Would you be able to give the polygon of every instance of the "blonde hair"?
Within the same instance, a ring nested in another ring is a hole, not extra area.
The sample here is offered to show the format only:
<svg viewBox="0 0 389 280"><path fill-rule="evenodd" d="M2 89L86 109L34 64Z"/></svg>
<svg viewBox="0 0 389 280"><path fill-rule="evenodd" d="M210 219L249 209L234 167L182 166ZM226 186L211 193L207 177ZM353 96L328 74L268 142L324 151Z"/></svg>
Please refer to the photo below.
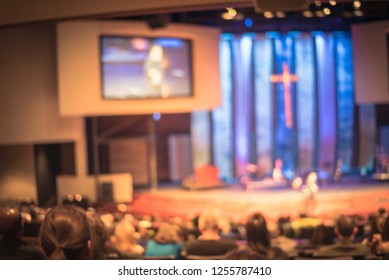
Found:
<svg viewBox="0 0 389 280"><path fill-rule="evenodd" d="M135 233L135 229L133 225L129 222L128 221L123 219L123 220L119 222L116 226L114 231L113 240L115 246L118 250L129 251L127 250L132 250L132 248L136 243Z"/></svg>
<svg viewBox="0 0 389 280"><path fill-rule="evenodd" d="M199 218L198 225L200 232L204 231L205 230L219 230L219 217L216 213L208 211L209 212L204 212Z"/></svg>

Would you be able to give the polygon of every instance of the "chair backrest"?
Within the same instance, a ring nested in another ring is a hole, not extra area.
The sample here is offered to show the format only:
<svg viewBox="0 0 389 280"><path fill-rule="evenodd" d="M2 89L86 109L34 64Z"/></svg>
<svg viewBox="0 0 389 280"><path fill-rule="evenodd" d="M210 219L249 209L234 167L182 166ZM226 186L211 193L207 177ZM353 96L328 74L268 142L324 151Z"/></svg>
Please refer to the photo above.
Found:
<svg viewBox="0 0 389 280"><path fill-rule="evenodd" d="M341 257L294 257L293 260L353 260L353 257L349 256L345 256Z"/></svg>
<svg viewBox="0 0 389 280"><path fill-rule="evenodd" d="M197 255L186 255L185 258L187 260L223 260L225 257L225 255L213 255L209 256Z"/></svg>
<svg viewBox="0 0 389 280"><path fill-rule="evenodd" d="M173 255L166 255L162 256L143 256L142 260L174 260L177 258Z"/></svg>

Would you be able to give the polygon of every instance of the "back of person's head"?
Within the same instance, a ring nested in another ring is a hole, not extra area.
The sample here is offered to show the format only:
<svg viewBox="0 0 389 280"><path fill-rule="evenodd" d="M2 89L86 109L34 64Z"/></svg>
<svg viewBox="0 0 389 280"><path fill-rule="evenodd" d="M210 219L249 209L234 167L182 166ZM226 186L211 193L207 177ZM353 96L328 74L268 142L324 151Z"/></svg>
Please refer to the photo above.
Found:
<svg viewBox="0 0 389 280"><path fill-rule="evenodd" d="M264 216L259 213L254 213L248 220L246 224L246 232L247 242L250 244L259 244L265 248L269 248L270 246L270 239L266 221L264 217Z"/></svg>
<svg viewBox="0 0 389 280"><path fill-rule="evenodd" d="M262 260L266 259L265 255L260 254L252 250L248 249L235 249L237 250L233 250L226 254L224 259L227 260Z"/></svg>
<svg viewBox="0 0 389 280"><path fill-rule="evenodd" d="M114 235L113 235L116 246L122 247L120 246L124 245L123 246L131 245L136 243L136 239L135 235L136 231L132 223L127 220L123 219L116 226L114 231Z"/></svg>
<svg viewBox="0 0 389 280"><path fill-rule="evenodd" d="M158 231L155 237L155 241L158 243L163 244L171 243L175 243L179 242L179 237L177 232L177 228L173 225L167 223L163 223L159 226Z"/></svg>
<svg viewBox="0 0 389 280"><path fill-rule="evenodd" d="M310 244L315 246L318 245L329 245L333 243L333 233L332 229L329 228L324 225L320 225L316 227L313 230L312 236L309 242ZM331 229L332 234L331 236L330 231Z"/></svg>
<svg viewBox="0 0 389 280"><path fill-rule="evenodd" d="M198 222L198 226L201 233L202 232L209 230L215 231L219 231L219 217L216 213L209 211L207 211L200 215Z"/></svg>
<svg viewBox="0 0 389 280"><path fill-rule="evenodd" d="M40 235L41 246L45 254L48 259L88 259L90 255L90 246L91 234L88 219L83 209L73 206L59 206L49 210L46 214L45 218L42 223Z"/></svg>
<svg viewBox="0 0 389 280"><path fill-rule="evenodd" d="M0 209L0 235L6 236L9 237L18 237L22 232L22 218L20 213L17 208L9 207L3 207L1 208Z"/></svg>
<svg viewBox="0 0 389 280"><path fill-rule="evenodd" d="M343 215L338 218L336 225L336 234L341 236L339 237L350 238L355 234L357 230L356 225L354 218L350 216Z"/></svg>

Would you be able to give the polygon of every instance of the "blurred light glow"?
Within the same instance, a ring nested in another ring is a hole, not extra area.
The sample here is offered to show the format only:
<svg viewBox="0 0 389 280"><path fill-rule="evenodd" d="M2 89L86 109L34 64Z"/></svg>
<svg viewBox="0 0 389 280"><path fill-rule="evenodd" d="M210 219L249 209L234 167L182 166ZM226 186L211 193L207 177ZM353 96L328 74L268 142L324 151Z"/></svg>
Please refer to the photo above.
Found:
<svg viewBox="0 0 389 280"><path fill-rule="evenodd" d="M273 13L269 11L265 11L263 14L265 18L273 18L274 16L274 14Z"/></svg>
<svg viewBox="0 0 389 280"><path fill-rule="evenodd" d="M227 8L227 12L231 17L235 17L237 15L237 11L235 9L231 7L227 7L226 10Z"/></svg>
<svg viewBox="0 0 389 280"><path fill-rule="evenodd" d="M161 118L161 113L160 112L157 112L153 113L153 120L155 121L159 121Z"/></svg>
<svg viewBox="0 0 389 280"><path fill-rule="evenodd" d="M281 18L285 18L286 16L285 12L279 11L275 13L276 17Z"/></svg>
<svg viewBox="0 0 389 280"><path fill-rule="evenodd" d="M249 28L253 26L253 20L249 18L246 18L244 21L246 27Z"/></svg>
<svg viewBox="0 0 389 280"><path fill-rule="evenodd" d="M308 11L303 11L303 13L302 13L304 17L309 18L315 17L314 16L314 15L312 11L310 11L306 10Z"/></svg>
<svg viewBox="0 0 389 280"><path fill-rule="evenodd" d="M354 1L353 3L353 7L356 9L359 9L361 6L361 2L357 0L358 1Z"/></svg>
<svg viewBox="0 0 389 280"><path fill-rule="evenodd" d="M329 1L329 4L332 6L334 6L338 3L335 1Z"/></svg>
<svg viewBox="0 0 389 280"><path fill-rule="evenodd" d="M330 15L331 14L331 10L328 8L324 8L323 11L325 15Z"/></svg>
<svg viewBox="0 0 389 280"><path fill-rule="evenodd" d="M321 7L322 4L321 1L315 1L315 5L318 7Z"/></svg>

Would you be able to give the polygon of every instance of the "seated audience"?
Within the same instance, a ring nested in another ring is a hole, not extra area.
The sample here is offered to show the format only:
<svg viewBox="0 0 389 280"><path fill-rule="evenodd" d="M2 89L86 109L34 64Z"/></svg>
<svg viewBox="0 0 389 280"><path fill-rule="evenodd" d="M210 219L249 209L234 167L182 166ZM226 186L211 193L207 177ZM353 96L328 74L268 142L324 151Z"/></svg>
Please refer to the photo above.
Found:
<svg viewBox="0 0 389 280"><path fill-rule="evenodd" d="M105 245L108 239L109 235L108 230L103 223L98 215L94 213L87 212L88 219L90 224L91 231L92 249L93 259L105 259L107 254L110 253L107 249Z"/></svg>
<svg viewBox="0 0 389 280"><path fill-rule="evenodd" d="M19 260L44 259L44 256L40 249L35 245L29 244L21 239L23 226L22 225L22 218L20 212L15 208L5 207L0 209L0 259Z"/></svg>
<svg viewBox="0 0 389 280"><path fill-rule="evenodd" d="M92 256L92 249L90 228L87 217L84 210L75 206L60 206L51 209L47 212L45 218L42 223L40 235L41 246L47 258L53 260L65 260L70 259L74 260L81 259L90 259Z"/></svg>
<svg viewBox="0 0 389 280"><path fill-rule="evenodd" d="M264 256L265 259L287 259L287 254L277 247L272 247L271 244L270 237L265 218L259 213L254 213L249 219L246 224L246 231L247 243L248 247L259 254Z"/></svg>
<svg viewBox="0 0 389 280"><path fill-rule="evenodd" d="M219 217L215 213L211 212L204 212L199 218L198 224L199 230L201 234L198 238L199 239L189 242L186 248L186 255L213 256L226 254L229 251L237 248L235 240L229 239L221 239L219 232L220 232L219 223Z"/></svg>
<svg viewBox="0 0 389 280"><path fill-rule="evenodd" d="M369 253L369 249L361 243L353 243L354 236L358 230L355 221L352 217L348 216L342 216L337 220L336 226L334 230L338 240L334 245L326 246L321 247L313 256L320 257L341 257L345 256L358 257L364 257Z"/></svg>
<svg viewBox="0 0 389 280"><path fill-rule="evenodd" d="M312 237L310 236L305 236L307 235L305 231L311 232L312 234L314 228L319 225L323 223L322 222L321 220L314 217L307 216L307 214L305 213L300 213L300 214L299 218L291 222L291 227L293 231L294 235L295 238L300 239L308 239Z"/></svg>
<svg viewBox="0 0 389 280"><path fill-rule="evenodd" d="M179 237L176 229L172 224L162 223L159 227L156 235L154 239L147 242L145 256L169 256L169 255L173 256L177 259L180 259L181 257L182 244L178 241L181 239Z"/></svg>
<svg viewBox="0 0 389 280"><path fill-rule="evenodd" d="M122 256L129 255L143 255L144 251L144 248L138 244L135 235L135 228L128 220L124 219L117 224L112 237L111 238L111 244Z"/></svg>
<svg viewBox="0 0 389 280"><path fill-rule="evenodd" d="M377 254L381 255L385 255L384 259L388 259L389 257L389 216L386 216L386 217L382 226L382 229L381 234L377 234L373 236L373 240L372 241L374 247L374 252Z"/></svg>
<svg viewBox="0 0 389 280"><path fill-rule="evenodd" d="M254 251L249 249L236 249L227 253L224 259L227 260L263 260L265 259L263 255L261 255Z"/></svg>

